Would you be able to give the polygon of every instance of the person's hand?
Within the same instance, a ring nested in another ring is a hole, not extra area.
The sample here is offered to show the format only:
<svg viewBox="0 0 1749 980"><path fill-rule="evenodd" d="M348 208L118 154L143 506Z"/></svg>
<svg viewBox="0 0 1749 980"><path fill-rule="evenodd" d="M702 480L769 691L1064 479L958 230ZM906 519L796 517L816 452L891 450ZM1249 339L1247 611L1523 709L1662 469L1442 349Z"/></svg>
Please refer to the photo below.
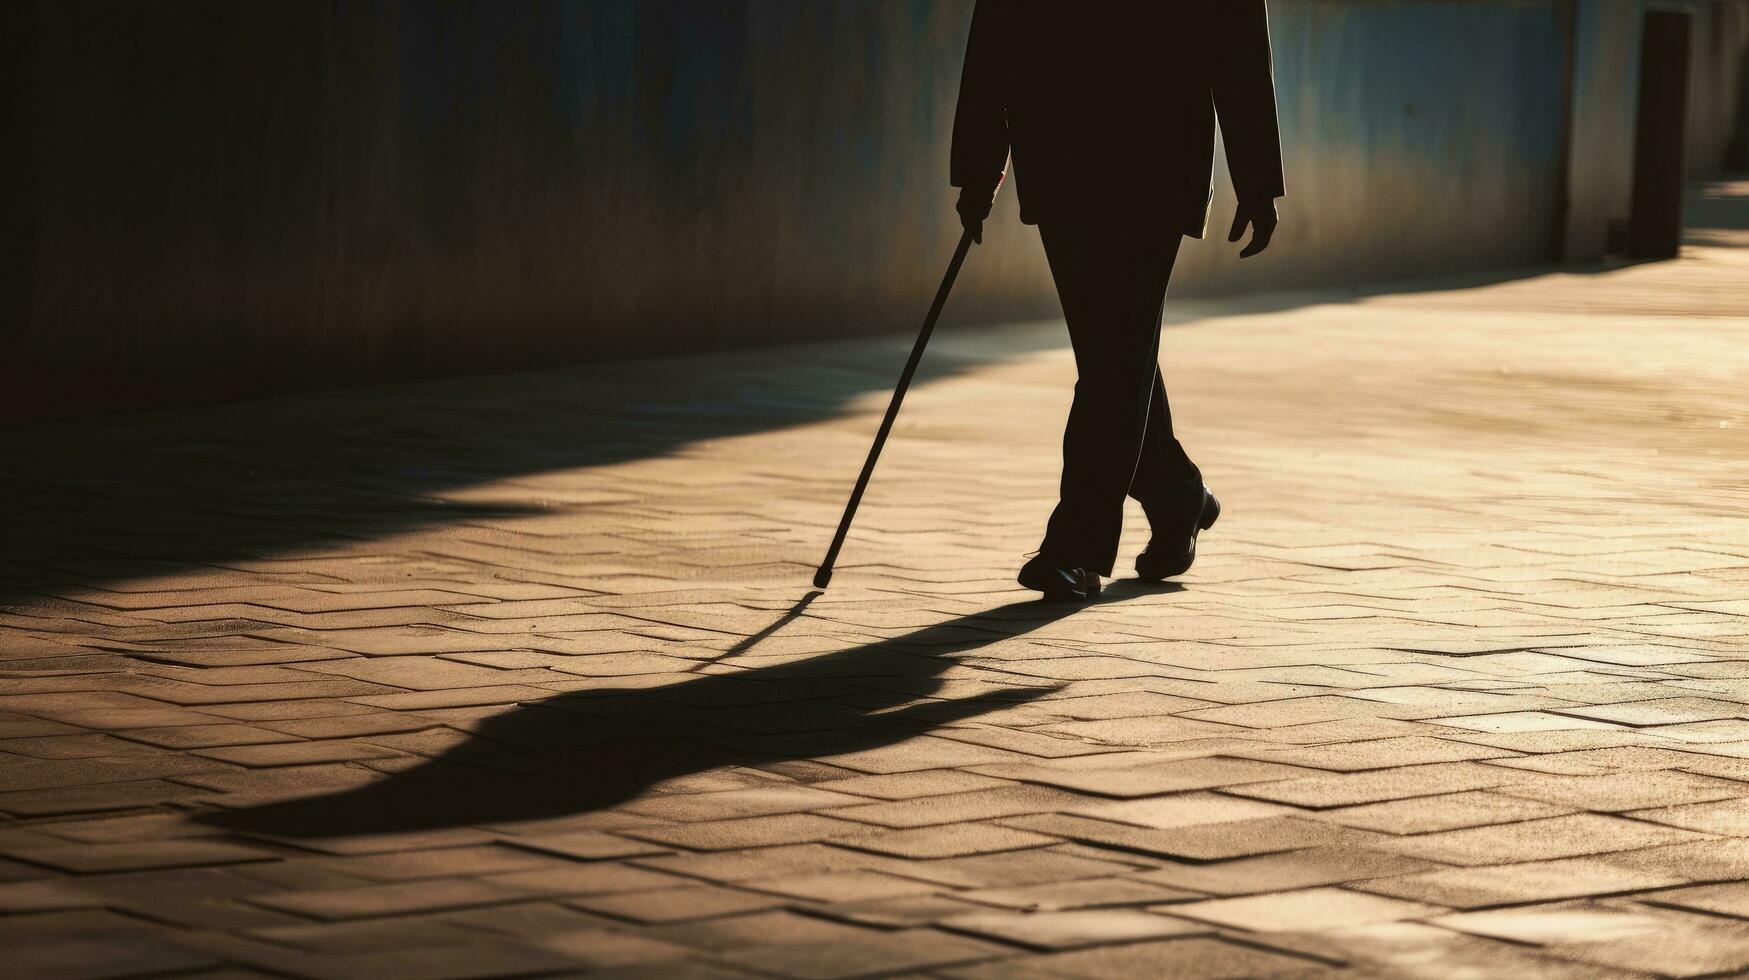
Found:
<svg viewBox="0 0 1749 980"><path fill-rule="evenodd" d="M1248 225L1252 231L1251 241L1241 250L1240 258L1247 258L1262 252L1268 247L1278 224L1278 217L1273 200L1240 201L1229 237L1230 242L1240 242Z"/></svg>
<svg viewBox="0 0 1749 980"><path fill-rule="evenodd" d="M961 189L956 208L965 232L971 235L973 241L981 244L983 222L990 214L997 187L977 188L967 186Z"/></svg>

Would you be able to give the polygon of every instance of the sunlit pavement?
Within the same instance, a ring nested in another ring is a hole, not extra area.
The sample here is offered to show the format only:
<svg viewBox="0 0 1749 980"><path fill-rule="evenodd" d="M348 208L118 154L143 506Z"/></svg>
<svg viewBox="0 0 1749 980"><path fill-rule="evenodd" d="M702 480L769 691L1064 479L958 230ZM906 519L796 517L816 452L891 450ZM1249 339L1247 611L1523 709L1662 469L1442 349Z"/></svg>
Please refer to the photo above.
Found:
<svg viewBox="0 0 1749 980"><path fill-rule="evenodd" d="M1195 569L1172 587L1119 578L1093 607L1040 606L1011 582L1051 506L1072 365L1057 323L946 333L930 353L827 593L807 588L910 339L903 336L349 392L0 433L8 464L0 587L0 941L8 975L248 974L388 978L545 974L843 977L897 973L976 978L1115 976L1703 976L1749 969L1749 314L1749 238L1703 230L1680 262L1508 276L1466 287L1174 303L1163 358L1182 436L1227 506ZM1699 208L1716 223L1749 226L1741 184ZM1134 511L1123 554L1146 543Z"/></svg>

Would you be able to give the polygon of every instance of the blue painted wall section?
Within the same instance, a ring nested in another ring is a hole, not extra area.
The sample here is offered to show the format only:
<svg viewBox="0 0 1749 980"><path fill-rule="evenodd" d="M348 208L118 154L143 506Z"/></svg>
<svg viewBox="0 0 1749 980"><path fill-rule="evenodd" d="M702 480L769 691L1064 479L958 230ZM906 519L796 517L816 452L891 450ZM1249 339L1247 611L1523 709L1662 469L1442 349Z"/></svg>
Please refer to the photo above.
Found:
<svg viewBox="0 0 1749 980"><path fill-rule="evenodd" d="M946 179L947 140L971 0L366 0L342 4L295 0L35 0L10 95L22 149L7 253L29 256L21 287L6 289L8 332L38 371L107 369L118 378L225 367L238 388L313 384L911 328L957 236ZM1628 187L1640 0L1274 0L1272 18L1290 187L1279 244L1267 259L1239 266L1223 239L1232 203L1222 174L1210 239L1186 248L1175 290L1182 295L1520 265L1595 252ZM1004 193L987 244L976 252L948 314L963 323L1057 314L1037 235L1015 223L1013 195ZM1718 163L1734 131L1749 3L1697 2L1696 98L1690 160L1698 173Z"/></svg>

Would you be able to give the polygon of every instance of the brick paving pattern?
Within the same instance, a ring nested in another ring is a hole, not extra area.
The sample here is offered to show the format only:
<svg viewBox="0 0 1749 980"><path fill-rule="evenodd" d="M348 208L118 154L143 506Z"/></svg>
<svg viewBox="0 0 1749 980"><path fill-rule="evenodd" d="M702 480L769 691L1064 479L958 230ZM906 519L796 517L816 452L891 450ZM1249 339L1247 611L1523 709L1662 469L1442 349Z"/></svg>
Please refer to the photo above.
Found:
<svg viewBox="0 0 1749 980"><path fill-rule="evenodd" d="M1119 578L1097 605L1041 606L1011 583L1051 504L1072 363L1057 323L947 333L930 354L828 593L806 589L910 338L848 341L336 393L0 433L9 467L0 573L0 940L9 976L187 975L406 978L559 974L682 977L934 977L1707 976L1749 969L1749 400L1749 238L1715 229L1675 262L1389 293L1330 292L1173 304L1164 357L1184 437L1228 507L1192 573L1164 587ZM1715 188L1712 213L1743 218L1749 186ZM1126 555L1146 540L1140 512L1127 525Z"/></svg>

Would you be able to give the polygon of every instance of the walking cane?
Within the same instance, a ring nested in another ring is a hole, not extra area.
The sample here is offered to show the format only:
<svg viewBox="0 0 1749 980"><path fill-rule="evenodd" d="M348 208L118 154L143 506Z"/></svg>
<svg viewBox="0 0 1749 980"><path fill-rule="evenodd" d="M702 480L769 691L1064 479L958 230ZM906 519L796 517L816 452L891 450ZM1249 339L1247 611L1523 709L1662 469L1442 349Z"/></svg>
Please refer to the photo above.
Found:
<svg viewBox="0 0 1749 980"><path fill-rule="evenodd" d="M875 439L848 502L832 543L813 580L814 587L824 589L829 585L835 563L857 509L899 410L907 390L973 240L969 230L961 237L900 378Z"/></svg>

